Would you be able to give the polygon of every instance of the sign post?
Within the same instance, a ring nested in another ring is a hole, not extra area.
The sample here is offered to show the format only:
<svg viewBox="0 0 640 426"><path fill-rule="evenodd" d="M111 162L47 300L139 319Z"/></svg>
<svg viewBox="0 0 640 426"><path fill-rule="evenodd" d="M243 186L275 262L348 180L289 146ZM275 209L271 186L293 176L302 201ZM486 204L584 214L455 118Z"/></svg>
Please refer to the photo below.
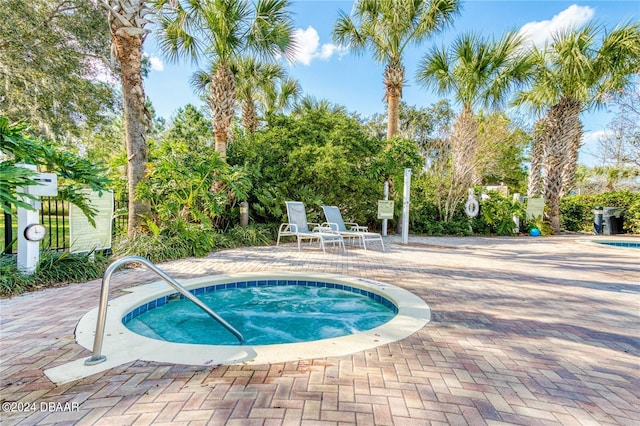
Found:
<svg viewBox="0 0 640 426"><path fill-rule="evenodd" d="M526 216L527 220L532 220L539 216L542 217L544 213L544 202L543 198L528 198L527 203L526 212Z"/></svg>
<svg viewBox="0 0 640 426"><path fill-rule="evenodd" d="M18 242L17 265L17 269L23 273L30 275L34 273L39 262L40 246L40 241L45 238L47 232L45 227L39 223L39 210L42 208L38 196L53 196L57 195L57 175L49 173L38 173L34 179L40 184L17 188L17 193L27 194L36 198L31 198L23 195L19 195L20 200L30 205L33 209L27 209L19 206L17 210L18 222L17 227L18 233L17 238ZM35 172L38 171L36 165L22 164L16 164L17 167L23 167Z"/></svg>
<svg viewBox="0 0 640 426"><path fill-rule="evenodd" d="M94 218L95 225L94 227L81 210L76 206L70 203L69 214L70 253L86 252L90 252L94 250L106 250L111 248L112 238L112 221L114 209L114 197L112 191L105 191L100 195L98 192L86 190L85 192L92 206L96 211Z"/></svg>
<svg viewBox="0 0 640 426"><path fill-rule="evenodd" d="M409 217L410 196L410 192L411 174L412 172L410 168L405 168L404 173L403 203L402 230L402 238L403 244L408 244Z"/></svg>
<svg viewBox="0 0 640 426"><path fill-rule="evenodd" d="M387 236L388 217L381 217L380 205L380 201L379 203L378 210L378 215L382 220L382 236ZM388 180L384 182L383 193L384 191L384 201L388 201L389 189L389 184ZM392 208L391 215L391 220L393 217L393 206Z"/></svg>

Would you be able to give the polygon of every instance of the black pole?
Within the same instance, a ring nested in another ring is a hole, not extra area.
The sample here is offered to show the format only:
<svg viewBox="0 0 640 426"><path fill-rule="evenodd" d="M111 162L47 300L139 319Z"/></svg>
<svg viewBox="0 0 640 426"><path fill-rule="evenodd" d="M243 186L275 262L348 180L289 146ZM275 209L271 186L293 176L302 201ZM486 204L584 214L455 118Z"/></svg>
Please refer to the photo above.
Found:
<svg viewBox="0 0 640 426"><path fill-rule="evenodd" d="M13 240L12 233L12 216L10 213L4 212L4 250L6 254L12 254L12 244ZM5 201L5 205L10 209L11 208L11 204Z"/></svg>

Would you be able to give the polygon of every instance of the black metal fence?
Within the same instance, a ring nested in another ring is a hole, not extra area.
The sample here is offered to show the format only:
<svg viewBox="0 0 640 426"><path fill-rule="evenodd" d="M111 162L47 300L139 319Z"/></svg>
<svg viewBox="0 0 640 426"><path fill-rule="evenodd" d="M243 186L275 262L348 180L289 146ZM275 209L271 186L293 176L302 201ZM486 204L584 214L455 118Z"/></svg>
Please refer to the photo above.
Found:
<svg viewBox="0 0 640 426"><path fill-rule="evenodd" d="M69 206L68 202L60 200L55 197L41 197L40 222L47 228L47 235L41 244L43 248L58 251L64 251L68 249L70 245L69 240ZM5 213L3 224L4 243L0 252L11 254L17 251L17 216ZM115 200L114 205L114 214L112 228L112 234L115 236L126 231L128 219L126 212L128 205L127 200Z"/></svg>

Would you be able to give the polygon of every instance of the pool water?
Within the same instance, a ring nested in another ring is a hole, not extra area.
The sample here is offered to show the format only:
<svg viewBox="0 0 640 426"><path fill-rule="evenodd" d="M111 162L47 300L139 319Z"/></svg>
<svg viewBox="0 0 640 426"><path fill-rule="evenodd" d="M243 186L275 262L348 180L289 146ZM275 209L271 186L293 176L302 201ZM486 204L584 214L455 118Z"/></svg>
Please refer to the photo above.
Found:
<svg viewBox="0 0 640 426"><path fill-rule="evenodd" d="M633 248L640 249L640 242L629 242L607 241L595 241L599 244L618 247Z"/></svg>
<svg viewBox="0 0 640 426"><path fill-rule="evenodd" d="M397 314L393 309L365 295L340 289L324 287L310 287L298 285L285 285L224 289L197 295L203 302L243 334L247 345L262 345L320 340L356 333L374 328L391 320ZM189 300L182 299L171 301L160 307L149 310L125 322L127 328L146 337L174 342L216 345L239 345L237 338Z"/></svg>

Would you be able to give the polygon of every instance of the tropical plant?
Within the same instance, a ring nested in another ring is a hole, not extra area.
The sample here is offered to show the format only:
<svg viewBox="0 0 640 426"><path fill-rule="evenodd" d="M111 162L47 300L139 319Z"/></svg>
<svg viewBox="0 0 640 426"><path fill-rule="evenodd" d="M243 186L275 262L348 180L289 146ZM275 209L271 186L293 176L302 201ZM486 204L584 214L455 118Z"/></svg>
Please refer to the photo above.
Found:
<svg viewBox="0 0 640 426"><path fill-rule="evenodd" d="M368 48L377 62L386 64L384 73L385 95L388 116L387 125L387 140L398 134L399 116L399 104L406 79L403 57L406 48L412 44L417 45L432 34L445 28L459 12L460 4L459 0L358 0L352 8L352 17L341 11L333 30L333 38L335 42L348 48L357 53L362 53Z"/></svg>
<svg viewBox="0 0 640 426"><path fill-rule="evenodd" d="M42 250L40 257L40 262L34 274L28 275L18 270L15 259L10 256L0 256L0 296L10 296L32 290L45 288L51 286L58 286L62 284L84 282L102 277L109 263L109 257L99 252L78 253L74 254L67 252L58 252L54 250Z"/></svg>
<svg viewBox="0 0 640 426"><path fill-rule="evenodd" d="M224 229L225 225L229 220L228 211L241 201L245 200L250 187L250 182L240 167L230 166L220 158L218 153L208 150L201 152L190 150L189 145L183 141L166 141L158 149L153 151L153 162L150 168L148 181L139 186L139 196L149 201L153 208L154 215L147 225L151 224L161 230L171 228L173 222L182 221L187 224L199 224L202 230ZM221 191L209 191L216 182Z"/></svg>
<svg viewBox="0 0 640 426"><path fill-rule="evenodd" d="M159 43L166 56L173 61L186 57L198 62L204 62L208 68L194 77L195 87L209 87L208 101L213 115L213 129L215 140L215 150L220 153L221 158L225 161L230 126L235 112L236 96L236 80L232 67L242 55L253 55L267 59L275 59L281 55L292 60L296 45L293 39L293 23L288 8L289 4L288 0L259 0L255 3L247 0L216 0L206 1L154 0L159 12Z"/></svg>
<svg viewBox="0 0 640 426"><path fill-rule="evenodd" d="M534 73L535 78L533 86L517 96L516 103L531 105L536 112L544 112L544 121L541 121L544 152L544 197L551 227L554 233L560 233L560 199L573 185L583 127L578 115L583 111L602 106L606 101L609 94L618 92L631 84L634 76L640 72L640 21L619 26L607 32L594 24L589 24L580 29L570 29L556 34L550 44L543 49L536 49L533 56L535 62Z"/></svg>
<svg viewBox="0 0 640 426"><path fill-rule="evenodd" d="M11 205L28 209L34 209L26 200L33 197L18 188L38 184L34 173L25 168L15 165L21 163L36 165L45 171L55 173L58 177L58 198L74 203L92 222L95 212L80 189L88 187L95 191L106 191L110 181L103 175L105 168L99 164L90 162L49 141L33 139L27 136L28 126L23 122L11 123L5 116L0 116L0 177L0 204L6 213L12 214Z"/></svg>
<svg viewBox="0 0 640 426"><path fill-rule="evenodd" d="M513 199L494 191L489 191L489 198L481 201L480 214L474 222L474 230L480 228L484 228L485 233L501 235L511 235L515 234L517 226L514 218L524 219L525 213L524 205L518 201L514 201Z"/></svg>
<svg viewBox="0 0 640 426"><path fill-rule="evenodd" d="M549 224L543 215L539 215L534 217L526 219L523 223L525 227L529 232L536 228L539 232L540 230L540 235L544 236L548 236L553 233L551 228Z"/></svg>
<svg viewBox="0 0 640 426"><path fill-rule="evenodd" d="M447 219L451 218L457 207L464 199L468 188L481 182L481 171L478 162L482 159L482 155L478 155L479 147L478 141L479 121L474 109L480 107L497 107L504 104L508 94L516 87L527 82L530 77L531 64L522 45L522 38L511 31L498 40L487 40L476 34L464 34L457 38L449 50L442 48L434 48L421 60L417 77L419 83L426 87L434 87L441 95L452 94L461 105L462 109L456 120L450 142L453 169L451 175L450 188L446 211Z"/></svg>
<svg viewBox="0 0 640 426"><path fill-rule="evenodd" d="M256 98L258 95L258 91L268 84L272 84L275 79L282 75L283 68L274 63L262 63L255 58L245 57L240 59L232 66L236 80L236 84L237 98L242 104L241 108L242 112L242 125L246 132L250 133L254 133L259 126Z"/></svg>
<svg viewBox="0 0 640 426"><path fill-rule="evenodd" d="M283 113L289 111L300 97L302 93L302 89L298 81L285 75L282 79L278 80L278 84L266 86L265 91L262 95L261 102L265 117L267 117L279 113Z"/></svg>
<svg viewBox="0 0 640 426"><path fill-rule="evenodd" d="M296 81L288 78L285 70L279 63L269 62L264 62L252 57L242 57L232 67L236 78L237 98L242 104L242 125L246 132L254 134L259 124L259 109L263 110L263 115L272 114L278 109L283 109L299 96L300 88ZM203 78L198 81L208 81Z"/></svg>
<svg viewBox="0 0 640 426"><path fill-rule="evenodd" d="M128 234L131 239L141 226L145 217L149 215L150 209L149 204L137 196L136 189L139 184L145 180L148 154L146 134L151 121L151 115L146 105L142 71L143 54L142 47L149 30L145 28L150 21L145 18L152 12L145 0L99 0L100 4L108 11L108 18L112 41L112 52L118 62L124 102L125 128L125 139L127 155L127 171L129 207L128 216Z"/></svg>
<svg viewBox="0 0 640 426"><path fill-rule="evenodd" d="M303 116L315 111L321 111L328 113L346 114L346 108L341 105L333 103L326 99L320 99L310 95L306 95L294 102L292 110L292 115ZM278 121L277 116L274 121Z"/></svg>

